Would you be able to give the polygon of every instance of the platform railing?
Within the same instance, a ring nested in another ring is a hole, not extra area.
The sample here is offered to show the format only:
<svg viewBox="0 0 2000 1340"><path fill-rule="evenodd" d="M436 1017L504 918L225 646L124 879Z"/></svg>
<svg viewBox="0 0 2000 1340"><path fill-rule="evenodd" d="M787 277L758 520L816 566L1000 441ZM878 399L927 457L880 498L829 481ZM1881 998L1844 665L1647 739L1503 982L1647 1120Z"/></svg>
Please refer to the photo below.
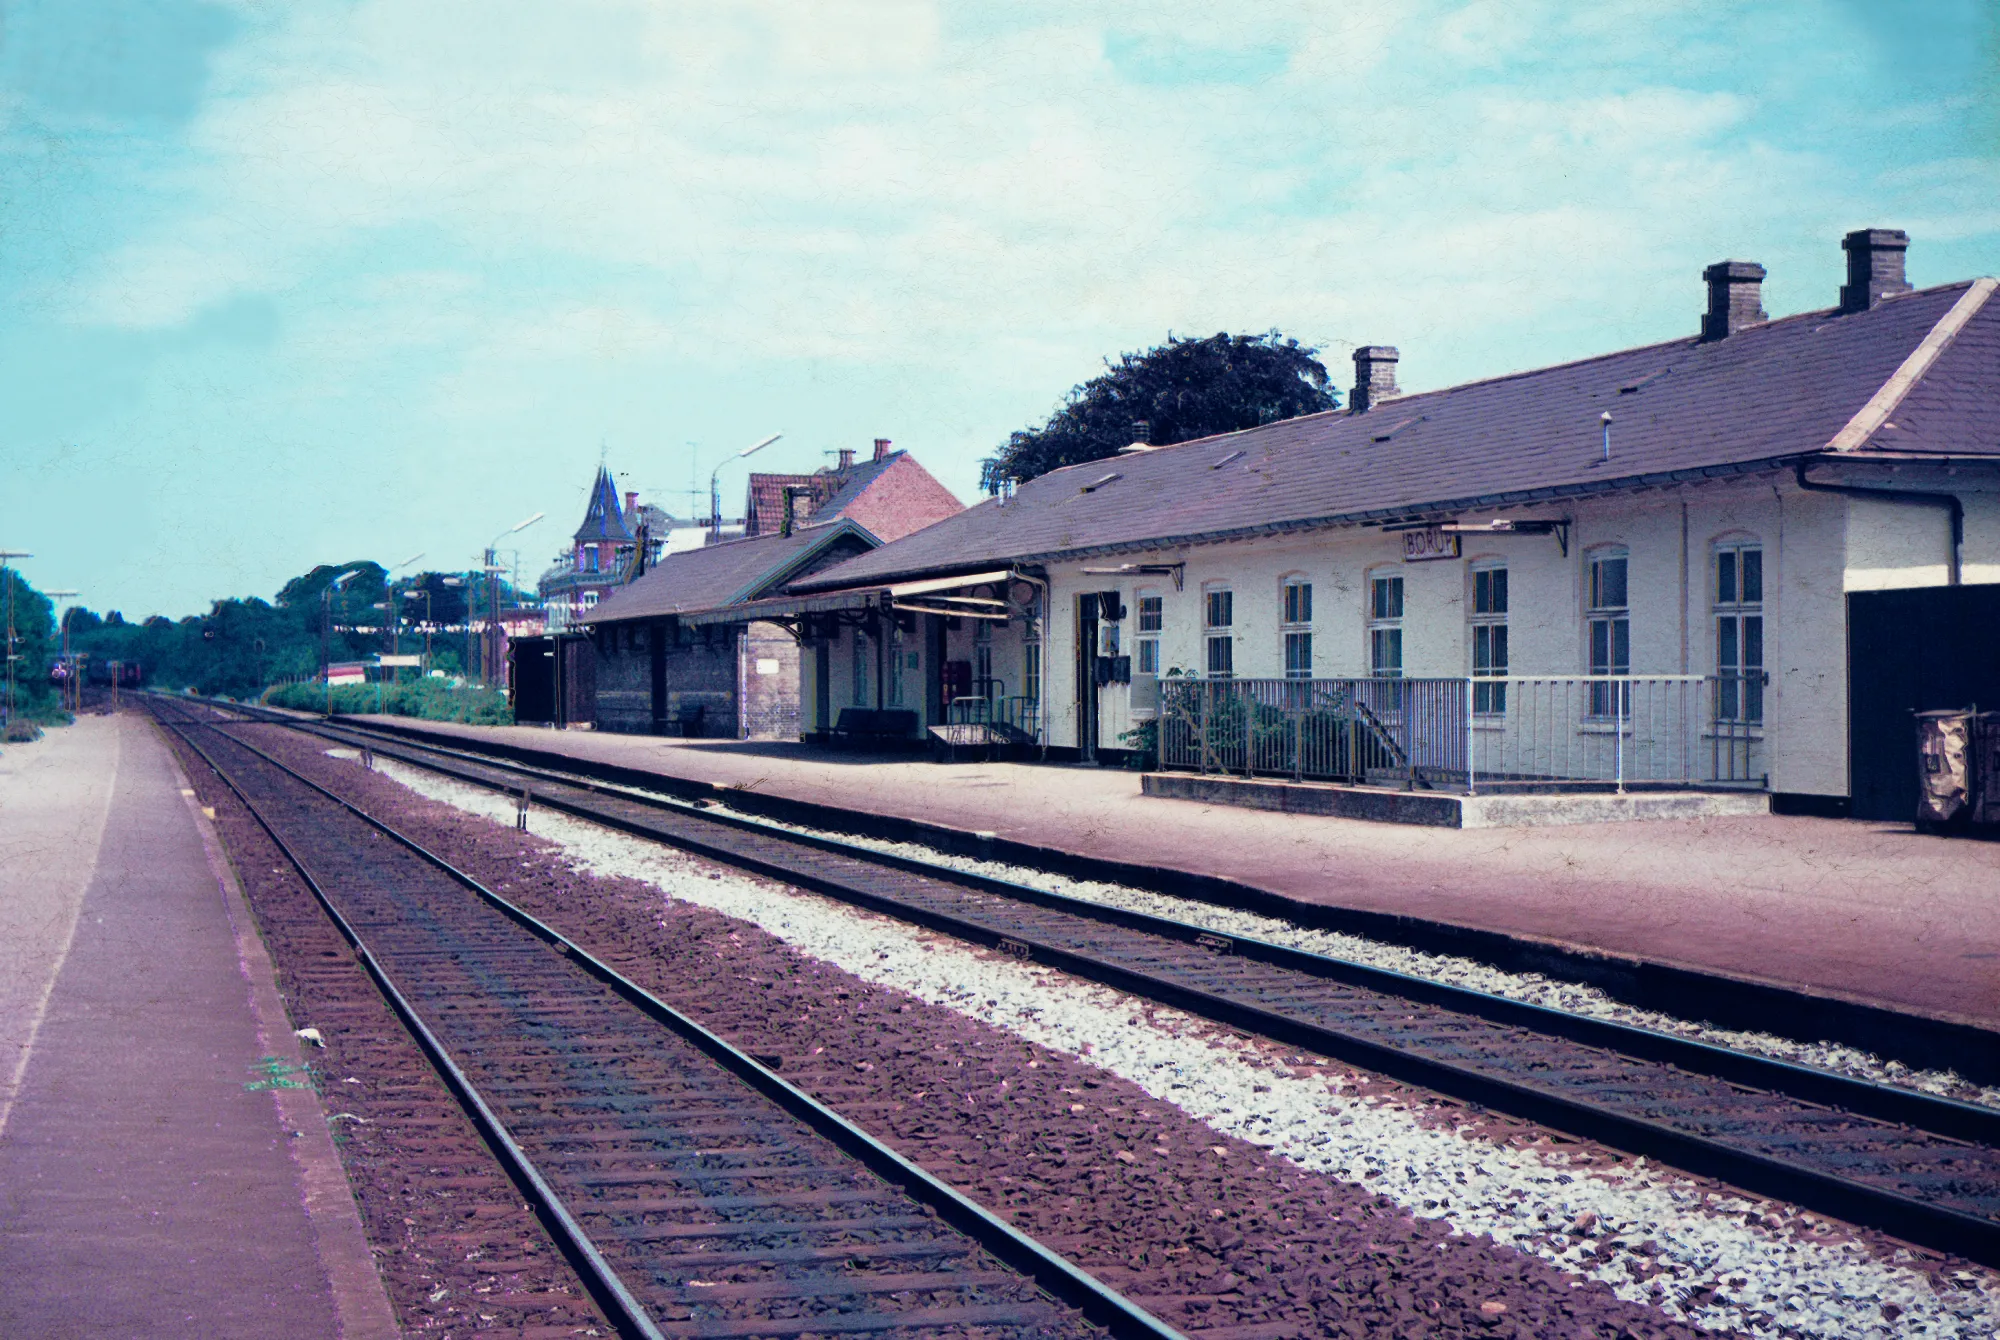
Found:
<svg viewBox="0 0 2000 1340"><path fill-rule="evenodd" d="M1459 678L1240 679L1165 678L1160 682L1159 749L1163 768L1458 790L1523 790L1582 786L1761 785L1765 783L1761 680L1753 691L1742 680L1692 675L1572 675Z"/></svg>

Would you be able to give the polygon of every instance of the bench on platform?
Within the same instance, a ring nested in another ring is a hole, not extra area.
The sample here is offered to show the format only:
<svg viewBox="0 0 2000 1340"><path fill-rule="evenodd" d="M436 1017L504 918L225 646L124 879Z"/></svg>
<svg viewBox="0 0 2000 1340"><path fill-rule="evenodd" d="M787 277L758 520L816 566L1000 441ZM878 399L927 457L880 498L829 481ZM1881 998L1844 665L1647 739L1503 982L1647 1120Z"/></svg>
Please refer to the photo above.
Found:
<svg viewBox="0 0 2000 1340"><path fill-rule="evenodd" d="M875 709L852 707L841 710L831 733L834 741L879 743L887 741L899 742L908 740L915 734L918 724L917 712L909 709Z"/></svg>

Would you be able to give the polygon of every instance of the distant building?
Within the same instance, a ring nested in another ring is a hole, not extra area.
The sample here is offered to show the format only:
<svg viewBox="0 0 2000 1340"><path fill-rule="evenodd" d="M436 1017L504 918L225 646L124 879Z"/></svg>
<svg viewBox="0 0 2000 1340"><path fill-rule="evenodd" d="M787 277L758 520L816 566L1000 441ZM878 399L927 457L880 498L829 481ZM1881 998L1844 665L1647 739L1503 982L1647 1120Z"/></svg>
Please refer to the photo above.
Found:
<svg viewBox="0 0 2000 1340"><path fill-rule="evenodd" d="M684 548L699 542L700 529L675 522L661 507L639 503L636 492L625 493L622 506L609 470L600 466L581 525L574 534L571 549L539 577L537 589L545 610L547 631L555 634L567 631L604 596L654 565L670 548Z"/></svg>
<svg viewBox="0 0 2000 1340"><path fill-rule="evenodd" d="M872 459L857 464L852 450L842 450L837 465L809 474L753 474L749 482L743 536L713 543L698 551L671 554L603 606L577 614L576 623L590 627L596 651L593 719L599 729L644 732L672 731L726 738L798 739L801 731L799 642L793 629L737 617L731 610L894 538L904 537L963 511L963 504L908 453L891 451L889 439L876 439Z"/></svg>
<svg viewBox="0 0 2000 1340"><path fill-rule="evenodd" d="M840 449L837 465L808 474L752 473L748 483L743 528L745 539L784 533L796 526L839 518L852 519L886 544L964 510L962 503L907 452L892 451L890 439L877 438L871 460L857 464L853 449Z"/></svg>

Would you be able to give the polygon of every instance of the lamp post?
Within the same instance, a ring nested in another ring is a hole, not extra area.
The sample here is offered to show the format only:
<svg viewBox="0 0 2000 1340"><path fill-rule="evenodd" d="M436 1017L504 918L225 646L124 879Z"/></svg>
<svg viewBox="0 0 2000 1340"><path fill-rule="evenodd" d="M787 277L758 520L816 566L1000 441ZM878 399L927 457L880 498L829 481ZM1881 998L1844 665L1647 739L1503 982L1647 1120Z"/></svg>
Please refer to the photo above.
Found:
<svg viewBox="0 0 2000 1340"><path fill-rule="evenodd" d="M498 574L502 569L497 563L497 547L501 539L521 531L543 519L545 512L538 512L495 536L485 549L484 568L487 580L488 600L488 618L487 635L482 640L481 672L482 680L489 683L496 676L499 658L498 633Z"/></svg>
<svg viewBox="0 0 2000 1340"><path fill-rule="evenodd" d="M405 590L401 598L413 600L421 596L425 602L424 635L424 652L420 675L428 676L430 666L432 625L431 592L428 585L419 589Z"/></svg>
<svg viewBox="0 0 2000 1340"><path fill-rule="evenodd" d="M0 549L0 574L5 580L6 626L5 631L6 721L12 721L15 703L16 662L15 615L15 581L13 570L6 564L9 559L32 557L28 551L11 551Z"/></svg>
<svg viewBox="0 0 2000 1340"><path fill-rule="evenodd" d="M80 697L76 696L77 669L70 660L67 621L74 605L65 605L59 622L61 643L60 660L64 676L63 693L65 710L80 710ZM70 599L80 593L75 590L50 590L42 593L52 599ZM76 698L73 705L67 700Z"/></svg>
<svg viewBox="0 0 2000 1340"><path fill-rule="evenodd" d="M424 551L419 551L390 569L386 585L387 600L384 607L387 612L392 656L400 655L400 629L401 607L395 587L394 574L412 565L424 557Z"/></svg>
<svg viewBox="0 0 2000 1340"><path fill-rule="evenodd" d="M330 644L331 624L331 609L333 593L348 581L358 574L359 569L351 569L328 583L322 592L323 609L322 644L322 674L325 697L325 715L331 716Z"/></svg>
<svg viewBox="0 0 2000 1340"><path fill-rule="evenodd" d="M719 497L718 479L720 470L735 460L747 457L780 439L784 435L780 432L772 434L719 463L711 473L710 489L711 501L711 527L709 543L720 542L721 511Z"/></svg>

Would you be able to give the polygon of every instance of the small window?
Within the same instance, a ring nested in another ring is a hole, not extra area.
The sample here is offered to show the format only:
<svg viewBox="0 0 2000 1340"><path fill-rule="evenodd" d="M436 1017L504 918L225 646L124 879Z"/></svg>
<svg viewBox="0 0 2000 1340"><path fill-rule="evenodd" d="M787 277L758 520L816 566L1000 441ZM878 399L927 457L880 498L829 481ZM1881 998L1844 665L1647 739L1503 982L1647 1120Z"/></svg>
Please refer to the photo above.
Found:
<svg viewBox="0 0 2000 1340"><path fill-rule="evenodd" d="M1503 679L1508 673L1508 571L1503 565L1489 564L1472 569L1472 598L1468 614L1472 656L1473 704L1475 714L1502 715L1506 712L1507 686Z"/></svg>
<svg viewBox="0 0 2000 1340"><path fill-rule="evenodd" d="M1289 679L1310 679L1312 675L1312 633L1308 631L1289 631L1284 634L1285 675Z"/></svg>
<svg viewBox="0 0 2000 1340"><path fill-rule="evenodd" d="M1589 558L1587 630L1590 676L1630 676L1630 632L1628 598L1628 554L1623 548L1598 551ZM1596 717L1630 714L1629 682L1615 685L1607 680L1590 684L1590 713Z"/></svg>
<svg viewBox="0 0 2000 1340"><path fill-rule="evenodd" d="M887 703L900 707L904 702L905 678L905 640L904 631L899 621L891 620L889 631L888 681L885 687Z"/></svg>
<svg viewBox="0 0 2000 1340"><path fill-rule="evenodd" d="M1161 595L1141 590L1135 598L1137 612L1136 625L1136 672L1148 674L1158 674L1160 667L1160 636L1163 630L1164 619L1163 615L1164 601Z"/></svg>
<svg viewBox="0 0 2000 1340"><path fill-rule="evenodd" d="M1753 544L1732 544L1717 549L1715 590L1716 666L1715 717L1719 721L1753 724L1762 723L1764 676L1764 635L1761 605L1763 580L1761 547Z"/></svg>
<svg viewBox="0 0 2000 1340"><path fill-rule="evenodd" d="M1368 631L1370 674L1380 678L1400 678L1403 674L1403 646L1404 578L1400 575L1371 577Z"/></svg>
<svg viewBox="0 0 2000 1340"><path fill-rule="evenodd" d="M1283 622L1288 625L1310 624L1312 620L1312 587L1309 581L1297 578L1286 579L1283 590Z"/></svg>
<svg viewBox="0 0 2000 1340"><path fill-rule="evenodd" d="M1205 626L1209 628L1228 628L1233 626L1233 592L1226 588L1210 589L1205 594Z"/></svg>

